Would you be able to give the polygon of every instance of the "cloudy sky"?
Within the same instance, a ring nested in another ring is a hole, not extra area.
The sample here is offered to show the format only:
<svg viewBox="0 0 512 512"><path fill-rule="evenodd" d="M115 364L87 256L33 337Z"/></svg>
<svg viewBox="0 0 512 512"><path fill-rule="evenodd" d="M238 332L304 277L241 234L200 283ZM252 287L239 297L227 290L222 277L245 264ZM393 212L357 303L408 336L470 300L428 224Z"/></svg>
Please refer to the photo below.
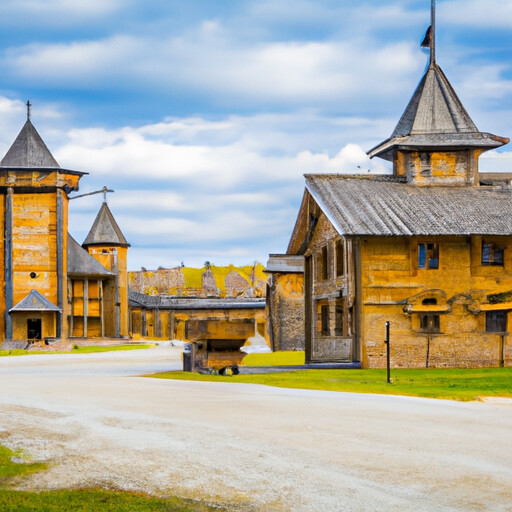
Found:
<svg viewBox="0 0 512 512"><path fill-rule="evenodd" d="M96 190L106 185L116 191L108 197L110 207L131 245L129 268L188 265L266 262L268 253L285 252L303 191L303 173L313 172L385 171L385 162L367 160L364 152L390 135L425 69L428 54L418 46L430 20L430 0L51 0L1 0L0 7L0 151L4 155L26 119L26 99L33 102L32 121L61 166L91 173L82 179L80 194ZM480 130L512 137L512 4L510 0L438 0L438 60ZM70 202L71 232L80 243L85 238L103 198L99 195ZM512 170L512 146L486 155L481 162L483 170Z"/></svg>

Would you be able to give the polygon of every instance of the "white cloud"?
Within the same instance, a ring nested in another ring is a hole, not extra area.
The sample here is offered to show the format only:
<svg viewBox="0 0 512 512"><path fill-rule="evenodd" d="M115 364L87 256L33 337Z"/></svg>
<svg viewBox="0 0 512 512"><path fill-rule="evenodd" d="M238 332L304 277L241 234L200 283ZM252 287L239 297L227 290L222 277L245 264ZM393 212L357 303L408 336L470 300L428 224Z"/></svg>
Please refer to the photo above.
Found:
<svg viewBox="0 0 512 512"><path fill-rule="evenodd" d="M172 39L118 35L101 40L68 42L55 44L34 44L7 49L4 65L8 72L20 78L50 84L58 77L60 87L106 87L118 89L131 89L143 86L158 90L184 88L216 97L218 101L245 102L268 102L289 105L306 102L311 105L348 104L352 99L362 103L371 96L388 97L403 89L403 82L418 74L423 62L412 44L395 43L376 48L361 40L314 42L271 42L254 45L245 45L227 33L219 36L203 30L197 33ZM381 76L381 86L377 89L372 81L375 75Z"/></svg>
<svg viewBox="0 0 512 512"><path fill-rule="evenodd" d="M36 17L41 22L46 22L51 21L56 24L64 25L72 21L76 21L80 20L84 23L84 18L95 18L114 12L120 8L122 4L120 0L89 0L85 1L79 0L2 0L0 7L0 16L12 18L13 16L18 17L30 18L35 21Z"/></svg>
<svg viewBox="0 0 512 512"><path fill-rule="evenodd" d="M453 0L439 3L439 17L446 23L483 28L512 28L512 3L507 0Z"/></svg>
<svg viewBox="0 0 512 512"><path fill-rule="evenodd" d="M285 250L304 187L303 172L364 172L368 168L381 171L385 168L376 160L371 162L358 144L348 144L331 156L327 151L296 150L293 144L288 147L289 135L279 137L280 130L289 124L304 125L299 112L293 124L289 113L284 120L277 115L247 117L235 116L213 122L196 118L173 119L138 128L71 130L66 144L57 149L55 154L61 164L71 168L82 167L92 173L82 179L82 193L100 189L104 184L117 191L107 199L126 237L134 247L180 247L184 258L190 251L203 249L202 259L212 259L211 253L225 253L225 258L231 258L233 247L244 247L247 253L253 252L251 259L264 259L268 252ZM101 195L81 199L71 202L70 228L79 241L84 238L100 205ZM338 119L337 124L349 130L366 123L361 118L354 121ZM193 145L194 133L202 140L201 146ZM134 267L148 264L132 259ZM275 137L266 137L265 126ZM207 143L209 135L213 137L214 145ZM280 145L279 155L273 150ZM161 261L159 265L168 265L168 261Z"/></svg>

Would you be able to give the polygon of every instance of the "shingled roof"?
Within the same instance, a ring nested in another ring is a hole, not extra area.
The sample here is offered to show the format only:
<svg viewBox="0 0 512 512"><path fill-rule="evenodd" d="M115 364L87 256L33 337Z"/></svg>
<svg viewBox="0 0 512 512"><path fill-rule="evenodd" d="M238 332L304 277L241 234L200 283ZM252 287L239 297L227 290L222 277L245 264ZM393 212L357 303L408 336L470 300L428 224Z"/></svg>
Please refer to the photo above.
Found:
<svg viewBox="0 0 512 512"><path fill-rule="evenodd" d="M512 235L512 189L505 187L419 187L405 183L401 178L386 176L359 177L339 175L306 175L306 188L325 215L341 235L383 236L444 235Z"/></svg>
<svg viewBox="0 0 512 512"><path fill-rule="evenodd" d="M159 295L151 296L131 290L129 290L128 295L130 305L134 307L140 307L148 309L158 308L159 309L194 310L236 309L261 309L265 308L266 302L265 298L179 298Z"/></svg>
<svg viewBox="0 0 512 512"><path fill-rule="evenodd" d="M393 152L394 148L407 149L435 148L456 149L473 147L487 150L499 147L509 142L509 139L479 131L464 107L447 78L437 63L433 61L427 69L394 131L390 137L367 153L372 158L376 156L389 160L393 160Z"/></svg>
<svg viewBox="0 0 512 512"><path fill-rule="evenodd" d="M77 241L72 236L68 234L68 267L67 271L69 276L73 276L106 277L114 275L98 262L98 261L79 245Z"/></svg>
<svg viewBox="0 0 512 512"><path fill-rule="evenodd" d="M33 289L28 295L12 308L9 310L10 312L33 311L46 311L59 312L62 310L56 306L46 298L38 291Z"/></svg>
<svg viewBox="0 0 512 512"><path fill-rule="evenodd" d="M95 245L111 245L125 247L129 247L130 245L126 240L106 203L104 202L101 207L91 229L83 243L84 246Z"/></svg>
<svg viewBox="0 0 512 512"><path fill-rule="evenodd" d="M29 119L28 119L12 145L0 163L0 167L17 168L61 168L55 159L47 147L37 131Z"/></svg>

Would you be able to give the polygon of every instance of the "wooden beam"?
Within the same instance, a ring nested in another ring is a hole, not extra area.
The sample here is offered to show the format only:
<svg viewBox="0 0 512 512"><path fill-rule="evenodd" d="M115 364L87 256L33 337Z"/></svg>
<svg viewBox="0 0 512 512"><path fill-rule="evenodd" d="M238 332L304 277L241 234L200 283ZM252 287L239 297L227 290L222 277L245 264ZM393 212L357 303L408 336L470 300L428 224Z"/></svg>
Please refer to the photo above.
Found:
<svg viewBox="0 0 512 512"><path fill-rule="evenodd" d="M61 311L57 313L57 322L56 337L61 338L63 330L63 325L64 307L63 303L64 269L64 256L63 252L64 244L64 228L62 191L59 188L56 192L56 230L57 274L57 304Z"/></svg>
<svg viewBox="0 0 512 512"><path fill-rule="evenodd" d="M98 289L100 305L100 309L101 329L101 337L105 337L105 329L104 310L103 289L103 281L99 280L98 283Z"/></svg>
<svg viewBox="0 0 512 512"><path fill-rule="evenodd" d="M13 306L13 286L12 263L12 241L13 219L13 188L9 187L7 191L5 202L5 225L4 230L5 242L4 246L5 276L5 340L12 340L12 319L9 311Z"/></svg>
<svg viewBox="0 0 512 512"><path fill-rule="evenodd" d="M87 338L87 332L88 328L87 324L88 310L88 279L84 279L83 284L83 336Z"/></svg>

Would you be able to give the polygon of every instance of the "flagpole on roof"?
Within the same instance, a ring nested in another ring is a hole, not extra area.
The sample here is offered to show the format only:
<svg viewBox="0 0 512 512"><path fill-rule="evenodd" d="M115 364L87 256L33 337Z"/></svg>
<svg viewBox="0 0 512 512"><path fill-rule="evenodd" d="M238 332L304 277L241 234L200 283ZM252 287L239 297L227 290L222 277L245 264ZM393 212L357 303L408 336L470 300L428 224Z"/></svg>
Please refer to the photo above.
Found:
<svg viewBox="0 0 512 512"><path fill-rule="evenodd" d="M430 63L431 65L435 64L435 60L436 58L435 54L436 34L436 28L435 24L436 20L435 4L435 0L431 0L431 30L430 53Z"/></svg>

